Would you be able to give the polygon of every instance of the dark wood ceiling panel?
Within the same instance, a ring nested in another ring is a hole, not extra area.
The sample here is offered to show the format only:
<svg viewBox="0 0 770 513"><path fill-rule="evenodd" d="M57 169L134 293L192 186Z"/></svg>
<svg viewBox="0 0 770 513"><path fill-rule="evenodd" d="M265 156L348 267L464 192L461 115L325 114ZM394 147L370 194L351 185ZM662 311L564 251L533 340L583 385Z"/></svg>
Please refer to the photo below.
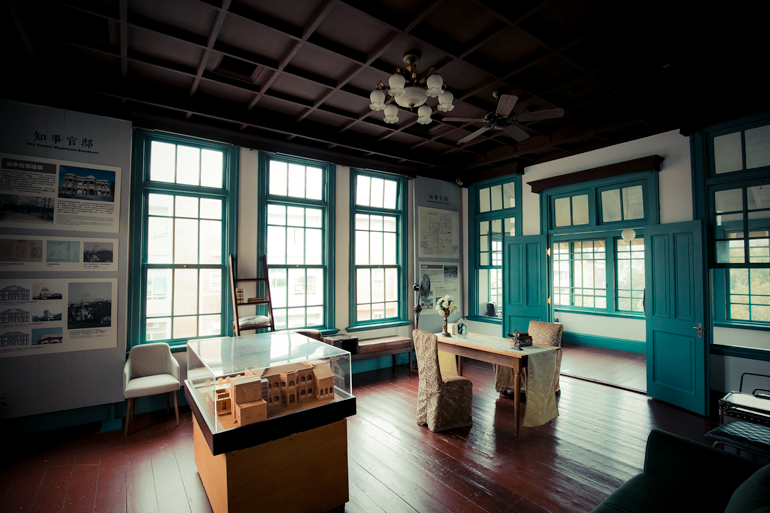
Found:
<svg viewBox="0 0 770 513"><path fill-rule="evenodd" d="M234 2L231 10L236 11L244 11L251 10L260 14L264 17L269 18L294 27L305 27L310 21L326 0L311 0L295 1L287 5L283 2L274 0L239 0Z"/></svg>
<svg viewBox="0 0 770 513"><path fill-rule="evenodd" d="M203 2L190 2L186 0L131 0L129 4L128 15L129 20L138 17L144 18L175 29L205 37L209 33L217 13L215 9Z"/></svg>
<svg viewBox="0 0 770 513"><path fill-rule="evenodd" d="M300 69L321 77L328 78L329 84L335 84L353 69L355 69L360 66L349 59L345 57L320 47L306 44L302 46L292 59L290 67L293 69Z"/></svg>
<svg viewBox="0 0 770 513"><path fill-rule="evenodd" d="M348 129L355 133L364 134L370 137L378 137L382 135L388 131L388 129L378 124L372 123L358 123Z"/></svg>
<svg viewBox="0 0 770 513"><path fill-rule="evenodd" d="M179 73L166 68L154 66L149 66L130 60L128 63L128 76L133 80L141 80L144 85L155 83L162 83L164 88L167 87L179 91L185 91L184 97L188 96L186 93L194 79L193 73ZM116 74L113 76L120 76Z"/></svg>
<svg viewBox="0 0 770 513"><path fill-rule="evenodd" d="M491 78L490 74L467 62L460 60L453 60L440 68L439 72L448 88L457 97L463 92L479 83Z"/></svg>
<svg viewBox="0 0 770 513"><path fill-rule="evenodd" d="M154 32L149 32L143 29L134 27L128 27L127 38L129 52L139 58L147 58L152 60L161 61L174 65L192 68L193 72L200 61L204 49L198 46Z"/></svg>
<svg viewBox="0 0 770 513"><path fill-rule="evenodd" d="M479 9L471 0L446 0L410 32L415 36L427 42L435 45L457 55L461 54L468 45L473 43L479 36L498 31L505 25L492 15Z"/></svg>
<svg viewBox="0 0 770 513"><path fill-rule="evenodd" d="M357 117L360 115L370 111L369 106L370 102L368 97L364 97L352 94L345 91L338 91L333 94L325 101L324 106L347 112L351 116Z"/></svg>
<svg viewBox="0 0 770 513"><path fill-rule="evenodd" d="M567 58L588 72L593 72L634 56L643 50L644 46L648 44L645 38L631 26L624 22L618 22L560 52Z"/></svg>
<svg viewBox="0 0 770 513"><path fill-rule="evenodd" d="M306 118L308 121L322 125L339 128L345 125L349 121L348 117L330 111L316 110Z"/></svg>
<svg viewBox="0 0 770 513"><path fill-rule="evenodd" d="M247 90L230 87L222 83L209 80L201 80L196 93L205 96L209 96L246 105L252 98L254 94Z"/></svg>
<svg viewBox="0 0 770 513"><path fill-rule="evenodd" d="M319 97L329 89L317 84L309 84L305 81L287 74L283 73L276 78L271 87L272 91L296 98L306 100L311 105Z"/></svg>
<svg viewBox="0 0 770 513"><path fill-rule="evenodd" d="M364 56L373 51L378 45L392 30L386 25L381 22L370 17L361 15L349 9L335 7L318 26L313 37L327 42L338 47L351 49Z"/></svg>
<svg viewBox="0 0 770 513"><path fill-rule="evenodd" d="M596 100L613 93L591 76L580 76L575 80L566 84L561 87L543 95L543 99L550 103L553 107L560 107L568 110L573 108Z"/></svg>
<svg viewBox="0 0 770 513"><path fill-rule="evenodd" d="M264 96L260 101L258 105L259 111L268 110L283 114L287 114L290 116L296 116L302 113L306 108L299 104L281 101L281 99L270 96Z"/></svg>
<svg viewBox="0 0 770 513"><path fill-rule="evenodd" d="M261 28L248 19L233 15L227 15L220 31L217 43L217 47L224 45L248 52L257 56L277 62L289 51L294 41L285 34L274 30Z"/></svg>
<svg viewBox="0 0 770 513"><path fill-rule="evenodd" d="M539 62L537 66L532 66L510 77L509 81L515 85L533 94L538 95L560 87L564 84L576 79L583 74L571 65L563 58L558 55L553 55Z"/></svg>
<svg viewBox="0 0 770 513"><path fill-rule="evenodd" d="M588 33L595 31L620 18L620 16L610 4L600 0L589 2L577 2L573 0L554 0L523 20L519 25L526 31L553 49L557 50Z"/></svg>
<svg viewBox="0 0 770 513"><path fill-rule="evenodd" d="M504 31L469 55L466 60L481 68L485 69L499 76L504 76L533 62L549 54L550 52L518 29L513 27L509 27Z"/></svg>

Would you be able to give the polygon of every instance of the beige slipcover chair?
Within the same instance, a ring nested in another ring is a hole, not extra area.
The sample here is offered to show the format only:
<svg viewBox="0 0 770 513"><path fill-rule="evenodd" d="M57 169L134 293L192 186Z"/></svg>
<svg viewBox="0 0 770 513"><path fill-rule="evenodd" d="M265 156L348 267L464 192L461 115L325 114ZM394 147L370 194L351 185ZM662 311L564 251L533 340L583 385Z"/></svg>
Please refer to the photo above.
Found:
<svg viewBox="0 0 770 513"><path fill-rule="evenodd" d="M430 430L434 432L472 425L472 382L466 378L452 374L442 374L439 367L436 335L418 330L414 330L413 337L419 372L418 402L417 409L417 424L422 425L427 425Z"/></svg>
<svg viewBox="0 0 770 513"><path fill-rule="evenodd" d="M528 332L533 340L533 345L548 347L561 347L563 330L563 325L536 321L530 321L528 328ZM514 381L513 370L509 367L494 365L495 383L496 391L501 392L514 388ZM555 380L555 392L560 392L559 381L559 376L562 357L562 352L558 350L556 359ZM527 369L525 368L521 374L521 391L526 393Z"/></svg>
<svg viewBox="0 0 770 513"><path fill-rule="evenodd" d="M134 402L135 398L165 393L173 394L177 425L179 424L179 417L176 391L180 389L180 371L178 363L171 353L167 343L154 343L133 346L124 367L123 382L124 396L128 401L125 429L125 435L129 433L129 424L133 417L134 409ZM167 396L167 410L168 408L168 394Z"/></svg>

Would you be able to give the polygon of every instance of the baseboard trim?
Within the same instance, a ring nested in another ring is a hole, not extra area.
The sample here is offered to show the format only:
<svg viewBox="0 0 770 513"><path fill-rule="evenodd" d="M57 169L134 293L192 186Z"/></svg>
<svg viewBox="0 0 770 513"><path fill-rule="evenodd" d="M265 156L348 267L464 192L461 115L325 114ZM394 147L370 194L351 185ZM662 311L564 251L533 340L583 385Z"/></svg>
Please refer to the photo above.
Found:
<svg viewBox="0 0 770 513"><path fill-rule="evenodd" d="M563 342L624 351L641 354L646 353L646 343L644 342L621 339L576 333L568 332L563 332Z"/></svg>

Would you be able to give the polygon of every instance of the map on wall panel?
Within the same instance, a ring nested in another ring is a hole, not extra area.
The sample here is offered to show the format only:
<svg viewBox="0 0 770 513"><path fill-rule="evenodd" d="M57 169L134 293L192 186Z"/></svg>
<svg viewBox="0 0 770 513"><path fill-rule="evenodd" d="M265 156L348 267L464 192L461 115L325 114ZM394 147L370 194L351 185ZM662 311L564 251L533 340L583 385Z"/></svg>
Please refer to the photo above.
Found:
<svg viewBox="0 0 770 513"><path fill-rule="evenodd" d="M419 236L418 257L453 258L459 258L459 213L455 211L436 209L424 207L418 207L418 232Z"/></svg>

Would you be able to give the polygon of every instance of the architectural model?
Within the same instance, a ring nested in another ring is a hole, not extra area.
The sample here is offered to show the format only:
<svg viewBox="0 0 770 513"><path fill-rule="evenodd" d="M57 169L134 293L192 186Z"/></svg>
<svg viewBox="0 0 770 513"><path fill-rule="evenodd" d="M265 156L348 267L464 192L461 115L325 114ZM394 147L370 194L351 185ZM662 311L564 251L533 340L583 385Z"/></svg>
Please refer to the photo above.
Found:
<svg viewBox="0 0 770 513"><path fill-rule="evenodd" d="M209 398L212 402L217 415L226 423L225 416L231 416L233 424L241 426L265 420L270 417L281 415L290 409L303 409L317 402L334 399L334 374L327 363L313 364L307 361L297 363L259 369L251 368L233 377L220 378L214 383L208 380L205 382L207 388L213 387L212 394Z"/></svg>

